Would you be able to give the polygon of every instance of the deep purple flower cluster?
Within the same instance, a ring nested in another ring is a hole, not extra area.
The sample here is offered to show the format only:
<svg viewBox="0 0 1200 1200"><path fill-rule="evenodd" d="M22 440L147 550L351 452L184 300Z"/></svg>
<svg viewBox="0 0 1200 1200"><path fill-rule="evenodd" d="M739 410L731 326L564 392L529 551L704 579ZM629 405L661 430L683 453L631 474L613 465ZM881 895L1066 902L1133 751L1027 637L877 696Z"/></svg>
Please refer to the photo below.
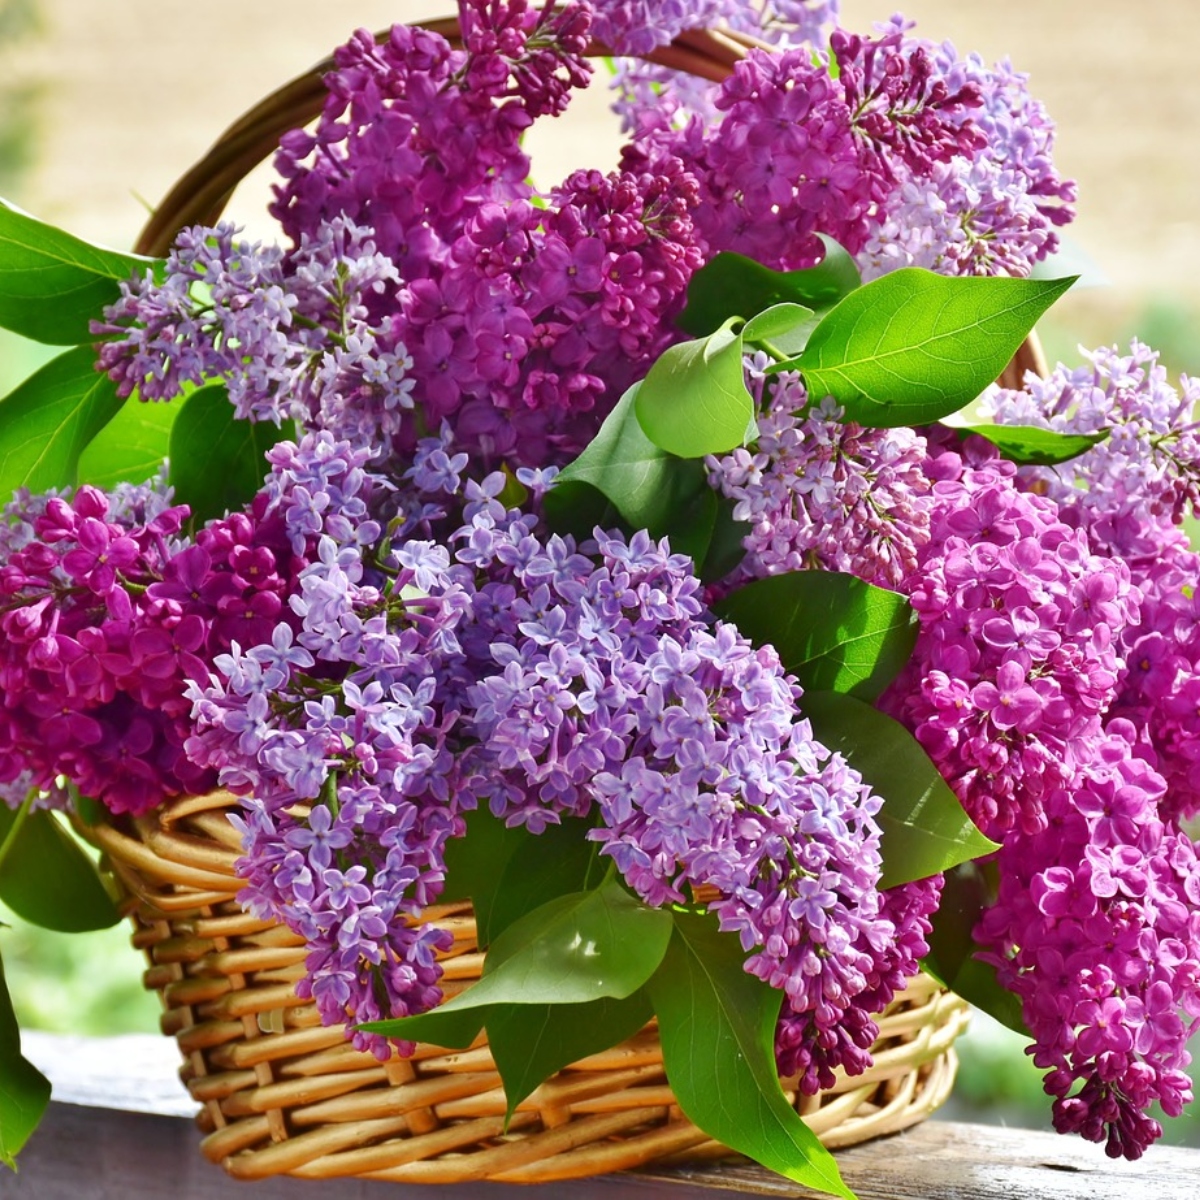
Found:
<svg viewBox="0 0 1200 1200"><path fill-rule="evenodd" d="M922 175L958 154L974 155L983 145L982 135L965 113L980 102L977 87L967 82L953 92L934 72L931 58L923 49L902 47L899 33L872 41L837 33L832 44L837 76L807 47L771 52L752 49L718 91L713 104L723 117L711 127L697 117L678 130L663 121L651 128L625 152L626 163L655 164L665 154L681 159L700 181L701 201L694 220L708 250L734 250L777 268L809 266L822 256L817 231L832 236L854 254L864 246L878 210L900 173Z"/></svg>
<svg viewBox="0 0 1200 1200"><path fill-rule="evenodd" d="M743 541L747 553L738 574L751 578L810 568L847 572L881 586L896 587L916 569L919 550L929 539L931 484L924 472L925 440L909 428L869 429L839 420L839 411L830 399L806 410L808 397L799 376L784 374L773 377L764 412L757 419L758 435L754 449L742 448L708 462L710 483L735 502L733 516L751 526Z"/></svg>
<svg viewBox="0 0 1200 1200"><path fill-rule="evenodd" d="M1185 1042L1200 1025L1200 860L1191 838L1161 821L1159 811L1165 781L1115 737L1092 740L1093 760L1080 764L1043 797L1046 826L1038 832L1016 831L999 852L1000 890L996 905L985 914L975 936L989 951L1001 982L1021 998L1024 1018L1034 1036L1033 1061L1047 1072L1045 1088L1054 1098L1055 1128L1105 1144L1108 1155L1137 1158L1163 1131L1147 1110L1156 1100L1168 1116L1176 1116L1193 1097Z"/></svg>

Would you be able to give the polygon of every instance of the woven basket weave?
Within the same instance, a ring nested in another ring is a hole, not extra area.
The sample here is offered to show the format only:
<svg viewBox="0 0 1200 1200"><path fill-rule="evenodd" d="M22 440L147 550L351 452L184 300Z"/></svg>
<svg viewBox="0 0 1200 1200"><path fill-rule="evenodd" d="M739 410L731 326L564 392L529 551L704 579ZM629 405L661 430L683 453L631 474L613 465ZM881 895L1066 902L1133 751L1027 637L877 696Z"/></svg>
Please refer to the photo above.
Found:
<svg viewBox="0 0 1200 1200"><path fill-rule="evenodd" d="M487 1179L514 1182L546 1182L627 1169L655 1160L729 1155L681 1115L666 1080L658 1036L652 1023L627 1042L563 1069L521 1104L505 1133L503 1088L483 1036L467 1051L450 1052L421 1044L412 1058L383 1063L351 1047L341 1026L322 1027L314 1005L296 997L294 986L303 974L305 945L292 931L246 914L237 902L239 837L226 815L237 808L236 798L221 792L178 801L121 829L102 824L87 829L128 891L135 945L146 951L151 965L144 979L164 1001L163 1031L176 1038L186 1061L180 1074L201 1108L202 1152L239 1179L285 1174L314 1178L352 1176L426 1183ZM957 1065L952 1044L966 1023L967 1005L922 975L883 1014L871 1069L814 1097L800 1096L783 1080L789 1099L827 1147L845 1146L906 1128L924 1119L948 1097ZM443 957L445 993L450 997L479 978L482 964L469 904L428 909L425 918L452 932L455 944Z"/></svg>

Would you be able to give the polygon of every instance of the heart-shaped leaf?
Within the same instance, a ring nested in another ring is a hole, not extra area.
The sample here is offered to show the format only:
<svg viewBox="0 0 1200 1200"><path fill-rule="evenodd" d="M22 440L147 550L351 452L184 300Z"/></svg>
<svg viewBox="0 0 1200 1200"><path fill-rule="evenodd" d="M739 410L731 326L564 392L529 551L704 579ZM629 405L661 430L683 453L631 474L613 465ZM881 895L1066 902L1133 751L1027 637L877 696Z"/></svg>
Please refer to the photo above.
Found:
<svg viewBox="0 0 1200 1200"><path fill-rule="evenodd" d="M775 271L747 257L731 252L721 252L691 277L689 282L686 307L678 320L679 327L697 337L712 333L730 318L737 317L747 320L775 305L789 303L807 307L819 316L861 285L861 277L853 257L832 238L818 234L824 247L824 255L820 263L811 268L787 272Z"/></svg>
<svg viewBox="0 0 1200 1200"><path fill-rule="evenodd" d="M789 303L780 303L766 309L747 320L741 331L744 343L768 342L773 343L793 332L798 326L814 317L814 310L805 306Z"/></svg>
<svg viewBox="0 0 1200 1200"><path fill-rule="evenodd" d="M708 487L702 463L682 459L653 444L643 431L635 411L636 396L643 385L639 383L625 393L586 449L558 475L554 486L544 498L548 516L555 525L575 527L572 510L585 506L589 517L600 518L604 505L597 509L577 485L587 485L601 494L631 529L650 529L657 537L665 533L675 514Z"/></svg>
<svg viewBox="0 0 1200 1200"><path fill-rule="evenodd" d="M935 422L970 403L998 376L1044 311L1069 288L1074 278L1052 281L975 277L946 277L918 268L903 268L884 275L843 298L820 322L800 355L770 369L801 371L811 400L832 396L843 408L845 418L867 426L885 427Z"/></svg>
<svg viewBox="0 0 1200 1200"><path fill-rule="evenodd" d="M119 282L156 266L157 260L123 254L95 246L36 219L0 199L0 326L43 343L72 346L90 340L90 320L100 318L104 308L119 298Z"/></svg>
<svg viewBox="0 0 1200 1200"><path fill-rule="evenodd" d="M211 385L193 392L186 400L170 431L170 482L175 490L175 502L189 505L196 525L244 506L260 488L267 472L266 451L279 441L296 436L293 423L287 420L279 429L270 423L237 420L223 385Z"/></svg>
<svg viewBox="0 0 1200 1200"><path fill-rule="evenodd" d="M650 995L658 1020L666 1073L683 1113L708 1135L797 1183L853 1200L832 1157L798 1115L782 1092L775 1064L774 1037L783 993L744 971L745 953L735 933L721 933L714 917L676 913L674 933L660 969L650 983Z"/></svg>
<svg viewBox="0 0 1200 1200"><path fill-rule="evenodd" d="M874 586L847 574L813 570L780 574L752 582L736 590L714 606L717 615L734 623L755 645L774 645L786 670L796 675L804 688L848 693L866 700L876 699L908 661L918 632L912 607L902 595Z"/></svg>
<svg viewBox="0 0 1200 1200"><path fill-rule="evenodd" d="M43 1075L21 1055L19 1029L5 982L3 965L0 961L0 1163L16 1169L15 1158L39 1123L49 1101L50 1085Z"/></svg>
<svg viewBox="0 0 1200 1200"><path fill-rule="evenodd" d="M753 417L753 400L744 381L742 337L731 329L738 321L733 317L708 337L671 346L660 355L642 382L635 399L636 416L646 436L659 448L685 459L726 452L744 442Z"/></svg>
<svg viewBox="0 0 1200 1200"><path fill-rule="evenodd" d="M74 485L77 481L79 460L87 445L121 409L123 401L117 396L116 385L105 375L95 370L95 353L90 346L80 346L55 357L0 402L0 502L22 485L35 492Z"/></svg>
<svg viewBox="0 0 1200 1200"><path fill-rule="evenodd" d="M620 1044L638 1032L654 1015L645 988L624 999L604 998L579 1005L498 1005L488 1010L486 1024L489 1046L504 1085L507 1104L506 1118L510 1118L518 1105L556 1072L577 1061Z"/></svg>
<svg viewBox="0 0 1200 1200"><path fill-rule="evenodd" d="M94 862L51 812L12 810L0 804L0 847L4 848L0 863L0 900L25 920L48 929L64 932L81 932L111 927L121 918L101 880Z"/></svg>
<svg viewBox="0 0 1200 1200"><path fill-rule="evenodd" d="M481 1028L492 1005L581 1005L606 997L625 999L643 986L661 963L671 932L671 913L645 906L612 880L594 890L559 897L519 919L494 941L488 961L480 981L435 1010L420 1015L365 1024L362 1028L387 1036L455 1046L472 1026L467 1012L478 1012Z"/></svg>
<svg viewBox="0 0 1200 1200"><path fill-rule="evenodd" d="M934 875L956 865L995 851L999 847L977 829L922 747L901 724L856 698L833 692L808 691L801 700L801 711L811 721L815 737L829 748L840 752L884 802L877 819L882 831L883 872L880 886L884 888Z"/></svg>

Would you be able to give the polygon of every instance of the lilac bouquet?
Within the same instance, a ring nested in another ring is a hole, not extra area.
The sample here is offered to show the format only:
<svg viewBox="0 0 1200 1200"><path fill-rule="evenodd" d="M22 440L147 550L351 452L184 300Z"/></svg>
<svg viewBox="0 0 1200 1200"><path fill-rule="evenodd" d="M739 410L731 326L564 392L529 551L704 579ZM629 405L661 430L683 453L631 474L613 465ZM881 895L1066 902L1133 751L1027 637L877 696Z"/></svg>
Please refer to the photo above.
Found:
<svg viewBox="0 0 1200 1200"><path fill-rule="evenodd" d="M836 28L836 2L460 0L461 48L420 27L357 34L337 53L320 119L282 139L274 204L285 245L250 244L230 224L185 229L162 261L103 252L10 208L0 209L0 326L68 349L0 405L0 671L0 899L53 928L89 928L117 914L53 812L123 823L172 797L224 787L241 797L243 905L300 933L309 949L300 993L380 1060L422 1041L466 1047L485 1029L513 1111L548 1075L658 1020L668 1074L685 1114L713 1136L800 1182L848 1196L835 1165L784 1098L778 1079L807 1094L869 1067L877 1017L919 968L1027 1035L1059 1128L1136 1159L1192 1097L1185 1042L1200 1020L1200 861L1187 822L1200 811L1200 563L1180 527L1200 502L1194 383L1173 390L1150 349L1104 350L1015 389L993 386L1042 313L1071 283L1044 266L1075 199L1051 161L1052 125L1017 73L918 39L900 19L864 38ZM588 82L596 43L617 56L612 87L629 138L618 167L535 188L521 135ZM0 1155L12 1159L46 1100L0 988ZM481 982L442 1004L439 931L421 913L445 899L471 899L488 959ZM714 24L739 51L725 81L710 84L651 61L680 33Z"/></svg>

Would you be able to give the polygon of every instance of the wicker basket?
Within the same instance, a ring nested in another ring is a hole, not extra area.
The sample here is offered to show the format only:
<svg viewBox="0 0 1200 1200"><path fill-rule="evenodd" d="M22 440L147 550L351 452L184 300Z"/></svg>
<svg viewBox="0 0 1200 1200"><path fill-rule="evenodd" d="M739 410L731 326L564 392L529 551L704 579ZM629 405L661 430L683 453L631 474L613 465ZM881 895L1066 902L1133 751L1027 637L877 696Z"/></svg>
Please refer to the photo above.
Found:
<svg viewBox="0 0 1200 1200"><path fill-rule="evenodd" d="M546 1182L631 1168L655 1160L730 1155L682 1116L666 1081L656 1028L650 1024L631 1040L561 1071L521 1104L505 1133L503 1089L483 1036L467 1051L450 1052L422 1044L412 1058L381 1063L347 1043L343 1026L322 1027L314 1005L296 997L294 986L303 974L305 945L292 931L245 914L235 898L241 885L233 867L241 849L237 832L226 818L238 801L221 792L177 802L122 829L105 824L87 829L128 891L135 943L149 955L146 985L158 991L164 1004L163 1030L177 1039L185 1060L181 1074L200 1110L204 1154L240 1180L287 1174L312 1178L352 1176L426 1183L487 1179L511 1182ZM953 1044L967 1018L967 1004L921 975L882 1015L872 1069L813 1097L797 1095L785 1079L784 1088L806 1122L828 1147L846 1146L911 1126L928 1116L949 1094L957 1067ZM425 917L453 933L454 945L443 957L445 993L454 995L479 977L482 965L469 904L429 909Z"/></svg>

